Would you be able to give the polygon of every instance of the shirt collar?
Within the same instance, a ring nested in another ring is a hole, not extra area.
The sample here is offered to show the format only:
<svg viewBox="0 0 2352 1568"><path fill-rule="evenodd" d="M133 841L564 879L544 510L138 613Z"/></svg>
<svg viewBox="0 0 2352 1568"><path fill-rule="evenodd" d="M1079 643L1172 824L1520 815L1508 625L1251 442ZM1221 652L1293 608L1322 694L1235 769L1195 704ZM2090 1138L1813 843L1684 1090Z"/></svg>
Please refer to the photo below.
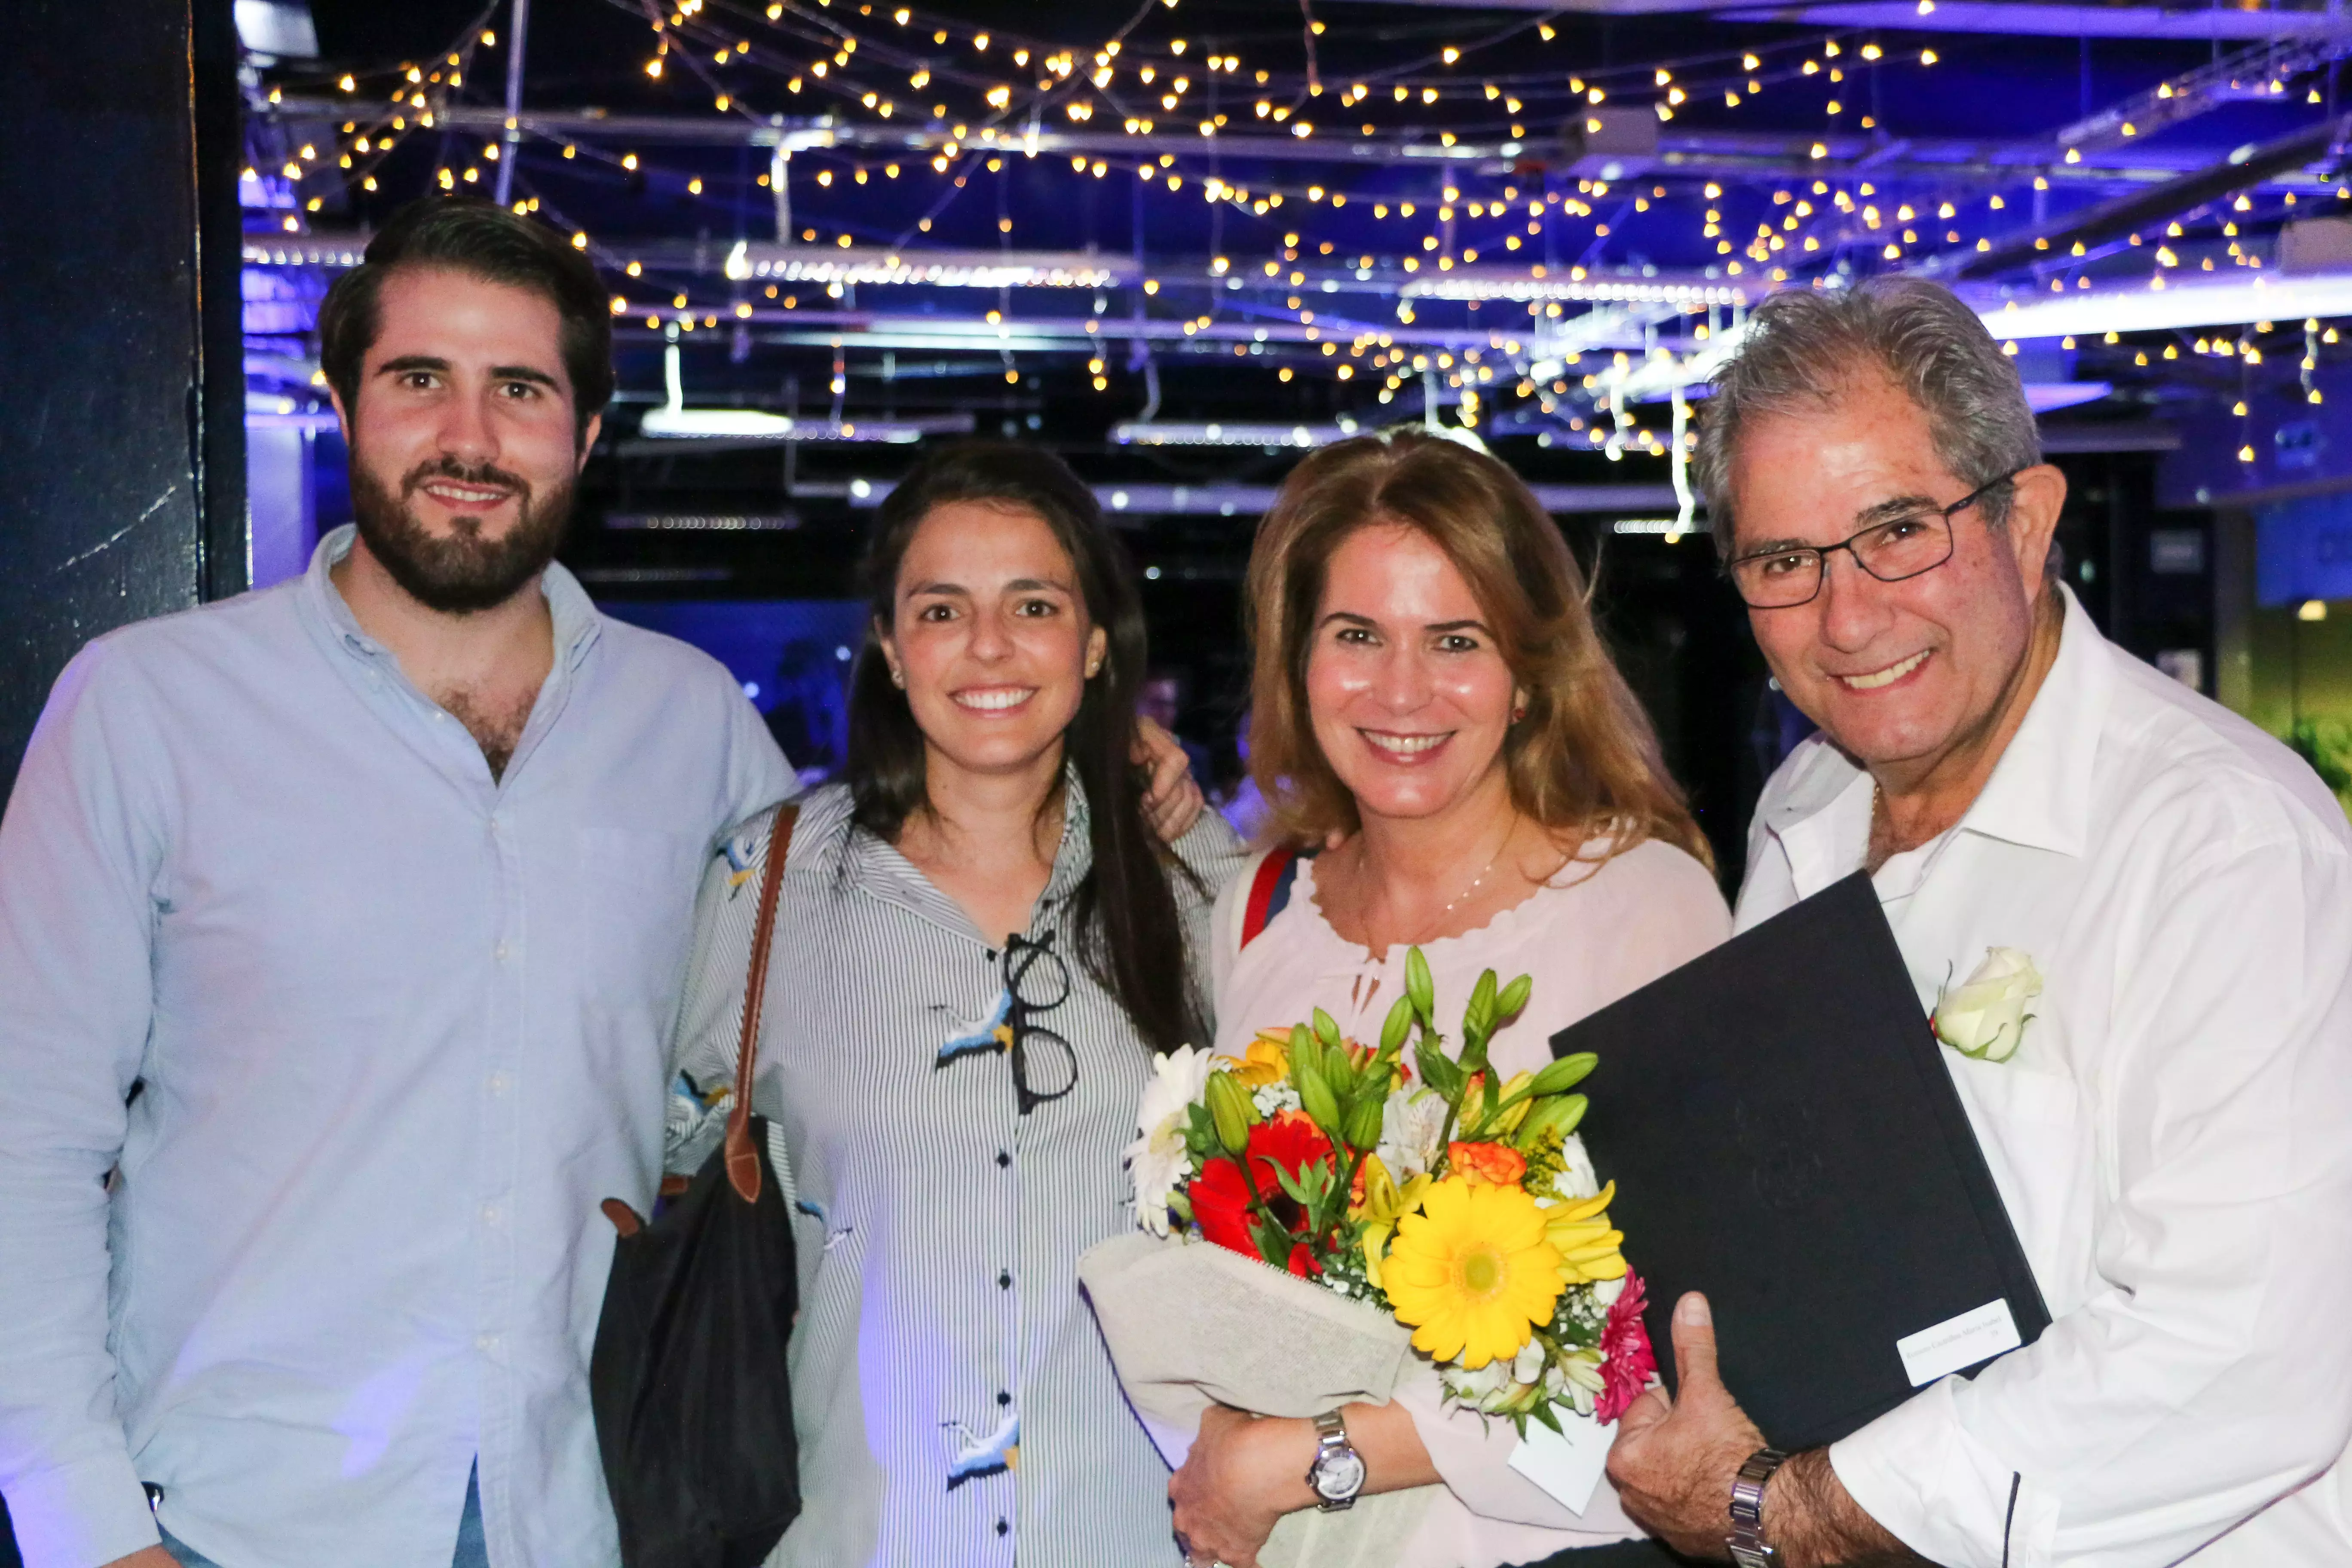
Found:
<svg viewBox="0 0 2352 1568"><path fill-rule="evenodd" d="M304 578L303 595L340 645L352 653L368 659L392 659L388 648L363 631L331 577L331 569L348 556L356 535L355 524L343 524L320 537ZM575 669L600 635L603 617L576 577L559 563L550 563L541 574L541 588L550 606L553 640L560 665Z"/></svg>
<svg viewBox="0 0 2352 1568"><path fill-rule="evenodd" d="M2057 657L1983 789L1953 830L2071 856L2081 856L2088 842L2096 752L2109 701L2111 679L2104 639L2070 589L2060 584L2064 618ZM1797 758L1788 784L1763 824L1784 845L1801 889L1812 890L1857 867L1867 849L1869 780L1865 770L1824 738Z"/></svg>
<svg viewBox="0 0 2352 1568"><path fill-rule="evenodd" d="M853 829L848 848L854 881L868 892L940 923L968 930L970 918L892 845L862 826ZM1090 806L1074 763L1066 762L1063 773L1064 816L1062 837L1046 886L1040 894L1032 929L1053 927L1059 920L1059 905L1070 899L1091 868Z"/></svg>
<svg viewBox="0 0 2352 1568"><path fill-rule="evenodd" d="M1959 826L1962 830L2059 854L2080 857L2088 843L2095 758L2109 702L2110 674L2100 633L2070 590L2060 584L2065 615L2058 653L2026 715Z"/></svg>

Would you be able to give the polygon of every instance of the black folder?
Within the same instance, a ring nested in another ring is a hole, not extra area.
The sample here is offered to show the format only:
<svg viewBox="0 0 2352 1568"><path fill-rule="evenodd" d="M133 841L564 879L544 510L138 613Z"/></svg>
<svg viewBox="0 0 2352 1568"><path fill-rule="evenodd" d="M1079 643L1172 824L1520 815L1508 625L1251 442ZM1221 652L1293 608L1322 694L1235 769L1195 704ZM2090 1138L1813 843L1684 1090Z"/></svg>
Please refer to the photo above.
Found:
<svg viewBox="0 0 2352 1568"><path fill-rule="evenodd" d="M1551 1037L1555 1056L1593 1051L1600 1063L1582 1086L1592 1102L1580 1131L1601 1178L1619 1184L1611 1212L1629 1262L1648 1286L1647 1326L1670 1388L1675 1381L1669 1320L1678 1297L1696 1288L1711 1300L1724 1381L1773 1445L1794 1450L1838 1439L1915 1394L1913 1373L1982 1344L2004 1301L2021 1343L2032 1343L2050 1319L1868 877L1857 873Z"/></svg>

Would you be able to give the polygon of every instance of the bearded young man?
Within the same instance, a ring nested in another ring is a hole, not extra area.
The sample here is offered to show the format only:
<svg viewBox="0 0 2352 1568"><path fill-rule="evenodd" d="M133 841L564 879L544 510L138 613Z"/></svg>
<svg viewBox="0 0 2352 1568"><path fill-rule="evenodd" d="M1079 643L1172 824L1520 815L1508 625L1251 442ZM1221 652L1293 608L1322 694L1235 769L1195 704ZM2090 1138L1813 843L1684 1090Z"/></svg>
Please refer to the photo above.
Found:
<svg viewBox="0 0 2352 1568"><path fill-rule="evenodd" d="M1944 1056L2053 1321L2037 1341L1969 1378L1947 1377L1840 1443L1781 1460L1715 1374L1715 1326L1697 1295L1677 1304L1678 1398L1654 1392L1626 1416L1608 1467L1632 1515L1680 1551L1752 1564L1903 1563L2273 1568L2351 1563L2352 1339L2341 1321L2352 1293L2352 836L2338 803L2284 746L2107 643L2056 575L2053 542L2065 481L2046 464L2016 373L1970 311L1936 285L1887 279L1840 292L1790 291L1764 304L1717 384L1700 457L1717 539L1775 678L1822 730L1775 773L1758 809L1738 921L1749 927L1859 868L1870 870L1925 1008L1952 996L1937 1025ZM1761 1489L1761 1531L1733 1519L1734 1485ZM1991 949L2006 949L1977 997L1957 997Z"/></svg>
<svg viewBox="0 0 2352 1568"><path fill-rule="evenodd" d="M647 1206L660 1170L668 1027L704 858L730 825L792 791L794 779L740 689L719 664L682 644L602 617L554 557L613 382L607 298L585 259L544 227L487 204L434 200L402 211L321 310L322 363L349 444L355 525L328 535L302 580L111 633L84 648L56 684L0 829L0 1479L28 1568L611 1563L616 1557L584 1375L613 1239L601 1198Z"/></svg>

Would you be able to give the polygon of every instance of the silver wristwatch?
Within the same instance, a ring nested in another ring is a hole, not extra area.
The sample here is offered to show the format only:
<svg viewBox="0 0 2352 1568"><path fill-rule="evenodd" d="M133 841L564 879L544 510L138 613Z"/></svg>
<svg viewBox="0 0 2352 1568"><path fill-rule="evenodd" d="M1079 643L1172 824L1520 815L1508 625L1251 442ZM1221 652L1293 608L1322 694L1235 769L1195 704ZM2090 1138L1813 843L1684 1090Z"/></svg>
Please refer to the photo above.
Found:
<svg viewBox="0 0 2352 1568"><path fill-rule="evenodd" d="M1738 1473L1732 1487L1729 1512L1732 1527L1726 1542L1736 1568L1770 1568L1777 1555L1764 1537L1761 1513L1767 1482L1790 1456L1768 1446L1750 1456Z"/></svg>
<svg viewBox="0 0 2352 1568"><path fill-rule="evenodd" d="M1318 1497L1319 1509L1327 1512L1350 1508L1366 1481L1367 1471L1362 1458L1348 1438L1341 1415L1335 1410L1317 1416L1313 1422L1318 1436L1317 1453L1305 1479Z"/></svg>

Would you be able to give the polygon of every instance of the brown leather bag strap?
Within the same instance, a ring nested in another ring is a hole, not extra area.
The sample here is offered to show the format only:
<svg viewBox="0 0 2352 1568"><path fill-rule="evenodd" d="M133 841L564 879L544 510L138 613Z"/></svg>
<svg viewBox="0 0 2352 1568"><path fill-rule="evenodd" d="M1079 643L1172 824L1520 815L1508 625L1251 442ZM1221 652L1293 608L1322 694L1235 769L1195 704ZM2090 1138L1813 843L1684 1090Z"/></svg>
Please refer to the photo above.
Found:
<svg viewBox="0 0 2352 1568"><path fill-rule="evenodd" d="M750 1132L751 1103L765 985L786 859L798 812L797 805L779 806L771 828L746 984L734 1094L724 1139L725 1167L730 1185L746 1203L756 1203L761 1189L761 1163Z"/></svg>

